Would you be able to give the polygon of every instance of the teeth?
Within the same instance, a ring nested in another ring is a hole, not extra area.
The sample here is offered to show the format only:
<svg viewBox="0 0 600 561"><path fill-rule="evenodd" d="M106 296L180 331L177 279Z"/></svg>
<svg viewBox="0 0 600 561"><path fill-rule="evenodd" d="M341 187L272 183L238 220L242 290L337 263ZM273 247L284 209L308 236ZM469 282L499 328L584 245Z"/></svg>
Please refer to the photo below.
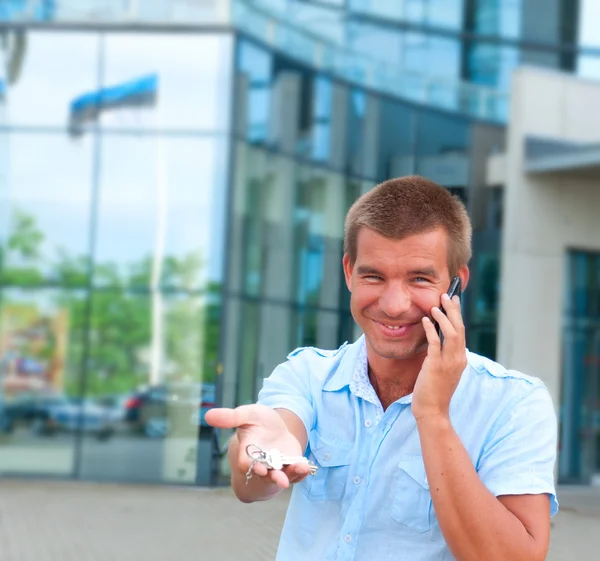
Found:
<svg viewBox="0 0 600 561"><path fill-rule="evenodd" d="M396 326L386 325L387 328L397 330L395 329L400 329L401 326Z"/></svg>

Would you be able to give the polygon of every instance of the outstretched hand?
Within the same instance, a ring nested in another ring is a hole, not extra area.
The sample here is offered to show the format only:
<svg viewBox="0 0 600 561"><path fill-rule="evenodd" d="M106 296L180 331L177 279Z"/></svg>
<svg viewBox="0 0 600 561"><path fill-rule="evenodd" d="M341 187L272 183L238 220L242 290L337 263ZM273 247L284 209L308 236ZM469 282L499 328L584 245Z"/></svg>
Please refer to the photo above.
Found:
<svg viewBox="0 0 600 561"><path fill-rule="evenodd" d="M250 445L255 445L265 451L276 449L286 456L301 456L304 452L298 439L291 433L282 417L275 409L259 404L241 406L235 409L220 408L212 409L206 413L206 423L218 428L236 428L239 445L236 457L230 457L231 470L238 470L239 475L247 473L252 463L252 459L247 455L246 448ZM291 484L302 480L309 474L309 466L301 463L286 466L281 470L269 469L259 462L255 462L253 468L253 474L271 481L281 488L286 488Z"/></svg>

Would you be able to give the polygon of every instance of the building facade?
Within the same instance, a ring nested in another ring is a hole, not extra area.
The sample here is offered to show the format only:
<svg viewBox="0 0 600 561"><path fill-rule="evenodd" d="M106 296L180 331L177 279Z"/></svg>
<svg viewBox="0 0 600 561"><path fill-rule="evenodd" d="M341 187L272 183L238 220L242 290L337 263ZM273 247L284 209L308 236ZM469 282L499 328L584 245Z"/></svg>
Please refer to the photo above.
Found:
<svg viewBox="0 0 600 561"><path fill-rule="evenodd" d="M347 209L359 195L389 177L417 173L437 181L465 200L475 225L472 279L463 303L471 350L496 356L503 183L488 184L489 156L503 151L508 104L503 79L480 79L468 71L468 46L480 47L465 22L481 21L482 46L494 33L500 2L289 2L237 0L226 2L16 1L2 5L0 99L0 373L2 384L0 415L0 473L106 480L208 485L227 476L220 454L228 435L213 432L202 415L213 405L233 406L253 402L264 377L297 346L335 347L357 336L341 269L343 222ZM459 44L460 64L449 64L450 49L438 44L449 32ZM402 61L378 40L402 36ZM405 65L411 47L425 57ZM500 41L529 41L503 32ZM363 40L367 23L376 39Z"/></svg>

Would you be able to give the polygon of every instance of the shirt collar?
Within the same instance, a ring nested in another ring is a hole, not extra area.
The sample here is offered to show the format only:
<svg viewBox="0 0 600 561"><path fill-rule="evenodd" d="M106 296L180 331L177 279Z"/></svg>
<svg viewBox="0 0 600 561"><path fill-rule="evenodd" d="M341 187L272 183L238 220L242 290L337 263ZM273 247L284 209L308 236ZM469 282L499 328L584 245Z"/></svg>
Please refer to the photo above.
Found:
<svg viewBox="0 0 600 561"><path fill-rule="evenodd" d="M345 387L350 385L356 370L362 368L366 369L367 362L366 357L366 347L364 334L353 344L348 346L335 372L325 383L323 387L323 391L338 391Z"/></svg>

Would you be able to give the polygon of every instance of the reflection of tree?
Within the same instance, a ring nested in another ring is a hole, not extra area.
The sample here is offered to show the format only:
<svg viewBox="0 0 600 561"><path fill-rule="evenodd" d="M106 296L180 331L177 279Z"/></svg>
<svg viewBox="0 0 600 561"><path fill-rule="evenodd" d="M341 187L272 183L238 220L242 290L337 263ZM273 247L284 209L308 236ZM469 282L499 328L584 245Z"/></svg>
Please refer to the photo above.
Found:
<svg viewBox="0 0 600 561"><path fill-rule="evenodd" d="M27 286L40 283L44 277L39 268L39 263L44 236L42 232L36 226L34 217L24 212L16 210L11 217L6 244L0 256L0 265L2 269L0 281L6 284L13 284L21 286Z"/></svg>
<svg viewBox="0 0 600 561"><path fill-rule="evenodd" d="M126 272L113 263L94 263L94 284L100 288L93 289L89 308L85 297L89 289L90 259L86 256L73 256L64 248L58 249L54 258L42 254L45 238L32 215L19 211L13 213L6 245L0 254L0 282L6 287L59 287L60 291L27 292L28 305L45 309L46 321L52 321L51 315L68 314L69 343L67 364L71 375L64 378L65 391L72 394L79 392L79 379L86 339L89 344L86 363L83 367L86 375L86 388L89 395L125 393L148 381L148 359L151 336L151 301L149 287L152 264L152 256L143 256L134 262ZM217 371L220 324L220 284L202 282L204 262L197 252L180 256L165 256L161 284L164 300L164 362L161 366L165 380L213 381ZM51 355L57 349L49 336L44 352L45 358L56 361ZM10 305L11 295L4 289L0 305L5 308ZM45 274L40 266L42 261L50 272ZM52 302L51 311L40 302ZM30 294L42 301L32 303Z"/></svg>

